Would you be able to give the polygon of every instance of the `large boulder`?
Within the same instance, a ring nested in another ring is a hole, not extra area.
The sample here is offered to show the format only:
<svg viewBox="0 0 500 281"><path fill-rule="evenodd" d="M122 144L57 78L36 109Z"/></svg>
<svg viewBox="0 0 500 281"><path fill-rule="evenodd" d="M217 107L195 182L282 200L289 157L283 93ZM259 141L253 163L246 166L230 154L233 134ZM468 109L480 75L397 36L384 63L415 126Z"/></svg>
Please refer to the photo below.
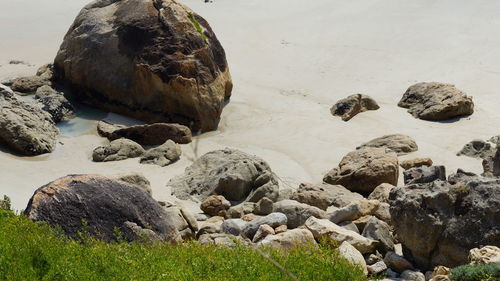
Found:
<svg viewBox="0 0 500 281"><path fill-rule="evenodd" d="M157 201L139 187L135 185L98 175L70 175L54 181L37 189L28 204L25 213L32 221L44 221L53 226L59 226L69 237L78 238L78 232L84 232L107 241L117 240L116 229L120 229L126 240L137 240L140 236L137 232L142 229L145 234L154 236L163 241L178 242L180 238L172 220Z"/></svg>
<svg viewBox="0 0 500 281"><path fill-rule="evenodd" d="M467 115L471 115L474 111L474 105L471 97L468 96L453 85L449 84L434 82L422 82L409 87L398 104L398 106L409 109L407 111L416 118L435 121L451 119L450 118Z"/></svg>
<svg viewBox="0 0 500 281"><path fill-rule="evenodd" d="M267 163L259 157L249 155L240 151L226 148L226 149L209 152L198 159L191 166L186 169L185 173L170 180L167 186L171 186L173 195L180 199L203 200L211 195L223 195L228 201L242 201L257 202L264 197L276 201L278 194L278 181Z"/></svg>
<svg viewBox="0 0 500 281"><path fill-rule="evenodd" d="M361 145L356 148L357 149L368 147L384 147L400 155L404 155L418 150L418 146L415 141L415 140L410 137L406 135L398 134L391 135L387 135L371 140L368 142Z"/></svg>
<svg viewBox="0 0 500 281"><path fill-rule="evenodd" d="M409 185L405 187L394 188L390 195L390 212L392 219L392 225L398 238L409 251L413 259L420 268L427 269L437 265L443 265L451 267L466 263L469 250L483 245L500 246L500 180L496 180L479 177L459 172L449 177L448 181L437 180L429 183Z"/></svg>
<svg viewBox="0 0 500 281"><path fill-rule="evenodd" d="M342 121L348 121L356 115L362 112L370 110L375 110L379 109L379 106L374 99L366 95L360 94L355 94L347 97L336 102L336 104L332 106L330 110L332 115L341 117Z"/></svg>
<svg viewBox="0 0 500 281"><path fill-rule="evenodd" d="M382 183L389 183L393 185L397 185L399 173L398 159L396 153L390 151L385 148L364 148L348 153L341 161L338 168L333 169L324 176L324 182L332 184L338 184L343 186L352 191L358 192L367 195L373 191L376 187Z"/></svg>
<svg viewBox="0 0 500 281"><path fill-rule="evenodd" d="M25 102L19 100L10 92L0 88L0 143L4 143L9 147L18 153L30 156L38 155L51 152L55 149L57 136L59 132L54 123L51 116L39 107L34 104Z"/></svg>
<svg viewBox="0 0 500 281"><path fill-rule="evenodd" d="M232 84L224 50L206 20L184 5L172 0L97 0L85 6L75 20L66 35L54 62L55 75L58 80L66 82L77 94L80 99L95 106L150 122L168 122L179 123L204 131L213 130L217 127L224 104L231 96Z"/></svg>
<svg viewBox="0 0 500 281"><path fill-rule="evenodd" d="M340 185L333 185L324 183L318 184L310 184L302 183L299 187L292 195L290 199L294 200L313 206L317 207L323 210L327 210L328 207L332 206L339 207L343 207L350 203L353 201L364 199L362 195L351 191Z"/></svg>

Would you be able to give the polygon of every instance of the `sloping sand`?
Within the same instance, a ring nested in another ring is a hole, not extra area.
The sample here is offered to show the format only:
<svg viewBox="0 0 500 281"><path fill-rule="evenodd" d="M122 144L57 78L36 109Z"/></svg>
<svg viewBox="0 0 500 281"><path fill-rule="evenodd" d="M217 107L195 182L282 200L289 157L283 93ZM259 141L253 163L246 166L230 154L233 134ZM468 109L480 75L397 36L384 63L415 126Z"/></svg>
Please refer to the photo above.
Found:
<svg viewBox="0 0 500 281"><path fill-rule="evenodd" d="M420 151L401 158L431 157L436 164L445 164L449 172L459 168L478 173L482 171L480 161L454 155L466 143L474 138L485 139L498 134L500 95L500 37L496 35L500 27L500 2L491 1L441 0L402 1L394 0L360 0L352 1L330 0L255 0L249 1L219 0L209 3L199 0L189 0L184 2L208 20L225 48L235 86L231 102L224 110L219 130L199 136L199 154L225 147L233 147L263 157L283 180L282 187L296 187L301 182L320 182L327 171L337 165L342 157L361 143L386 134L401 133L416 138ZM79 173L94 173L111 174L129 171L140 171L152 181L154 197L168 201L171 192L164 186L171 177L181 173L190 162L186 157L173 165L163 168L151 165L140 165L137 159L107 163L93 163L90 159L92 149L106 141L92 130L77 137L61 137L57 151L53 155L22 159L0 151L0 194L8 194L13 200L14 208L22 210L36 188L64 175ZM38 66L52 60L67 29L86 0L53 0L37 1L0 1L0 79L33 74ZM429 122L416 119L396 105L407 87L420 81L437 81L455 84L474 98L476 111L472 116L451 122ZM337 100L353 93L363 93L374 97L381 106L381 110L363 113L346 122L330 114L329 109ZM10 59L25 60L36 66L8 65ZM183 145L184 155L192 155L192 145Z"/></svg>

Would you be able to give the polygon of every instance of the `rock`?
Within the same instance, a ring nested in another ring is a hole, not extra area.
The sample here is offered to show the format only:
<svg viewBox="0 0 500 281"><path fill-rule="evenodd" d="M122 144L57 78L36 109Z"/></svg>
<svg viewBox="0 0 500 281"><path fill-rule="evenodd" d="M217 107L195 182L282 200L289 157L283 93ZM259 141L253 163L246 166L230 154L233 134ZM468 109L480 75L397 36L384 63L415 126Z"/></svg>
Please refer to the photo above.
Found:
<svg viewBox="0 0 500 281"><path fill-rule="evenodd" d="M418 83L409 87L398 104L399 107L407 108L409 113L415 117L424 120L430 120L434 121L445 120L460 116L471 115L474 111L474 105L471 97L469 97L463 92L457 89L454 85L435 82L424 82L422 83Z"/></svg>
<svg viewBox="0 0 500 281"><path fill-rule="evenodd" d="M51 80L53 79L53 64L50 63L48 64L43 65L37 70L36 75L44 79Z"/></svg>
<svg viewBox="0 0 500 281"><path fill-rule="evenodd" d="M394 251L394 247L395 241L390 229L389 225L383 221L380 220L373 216L367 223L361 235L367 238L374 240L379 241L379 250L383 253L390 251Z"/></svg>
<svg viewBox="0 0 500 281"><path fill-rule="evenodd" d="M312 216L320 219L326 217L326 212L316 207L301 203L294 200L285 200L274 203L273 212L276 212L285 214L287 218L287 227L291 229L296 228L304 224L307 219Z"/></svg>
<svg viewBox="0 0 500 281"><path fill-rule="evenodd" d="M275 234L277 234L285 232L288 230L287 225L281 225L275 228Z"/></svg>
<svg viewBox="0 0 500 281"><path fill-rule="evenodd" d="M373 215L379 219L389 224L391 223L390 206L390 204L386 203L380 203L377 209Z"/></svg>
<svg viewBox="0 0 500 281"><path fill-rule="evenodd" d="M207 214L211 215L212 216L220 216L225 217L226 215L227 210L231 207L231 203L222 196L220 195L214 195L207 197L201 204L200 209Z"/></svg>
<svg viewBox="0 0 500 281"><path fill-rule="evenodd" d="M367 199L370 200L377 200L381 202L387 203L389 201L389 197L390 191L396 186L386 183L382 183L373 190L370 194Z"/></svg>
<svg viewBox="0 0 500 281"><path fill-rule="evenodd" d="M37 189L31 198L24 212L27 217L34 221L44 221L53 226L59 226L69 237L78 238L79 231L86 231L89 235L93 235L106 241L111 241L115 240L116 229L124 229L125 222L133 222L142 228L152 230L162 241L179 242L179 234L173 223L173 219L164 210L151 196L136 186L122 181L115 180L98 175L71 175L59 179ZM130 241L138 238L129 236L124 232L126 240ZM87 225L84 230L83 220Z"/></svg>
<svg viewBox="0 0 500 281"><path fill-rule="evenodd" d="M237 245L237 243L244 244L245 244L244 240L239 237L237 237L230 235L222 233L214 233L212 234L204 234L199 237L198 240L201 245L210 245L227 246L232 247Z"/></svg>
<svg viewBox="0 0 500 281"><path fill-rule="evenodd" d="M355 224L361 234L364 229L364 228L368 222L373 216L369 215L365 215L367 216L363 216L353 221L354 225Z"/></svg>
<svg viewBox="0 0 500 281"><path fill-rule="evenodd" d="M133 184L139 187L149 194L150 195L152 195L152 191L150 182L143 174L136 172L130 172L132 173L128 173L114 176L115 179L123 181L128 183Z"/></svg>
<svg viewBox="0 0 500 281"><path fill-rule="evenodd" d="M258 157L249 155L243 152L232 149L225 149L210 152L202 156L186 169L184 174L176 177L169 181L168 185L172 187L173 195L180 199L187 200L202 200L212 194L223 195L228 201L244 201L257 202L265 196L274 201L277 199L279 187L277 178L272 172L268 164Z"/></svg>
<svg viewBox="0 0 500 281"><path fill-rule="evenodd" d="M196 235L196 239L198 240L201 235L205 234L209 234L220 233L221 231L221 223L204 223L200 228Z"/></svg>
<svg viewBox="0 0 500 281"><path fill-rule="evenodd" d="M261 225L266 224L274 228L277 227L281 225L286 225L287 223L287 218L285 214L279 213L272 213L264 217L261 217L252 221L247 223L247 224L243 230L243 234L247 237L251 239L253 239L254 236L258 229Z"/></svg>
<svg viewBox="0 0 500 281"><path fill-rule="evenodd" d="M163 167L171 164L179 160L182 153L181 149L179 145L168 139L165 143L155 148L150 149L145 152L142 156L140 160L140 164L153 164L158 165Z"/></svg>
<svg viewBox="0 0 500 281"><path fill-rule="evenodd" d="M339 209L329 214L330 216L330 220L334 223L338 223L346 221L353 221L361 217L369 215L373 215L379 206L380 202L376 200L359 200L351 203L345 207Z"/></svg>
<svg viewBox="0 0 500 281"><path fill-rule="evenodd" d="M167 215L170 220L170 224L174 226L177 231L178 231L180 236L183 240L187 240L194 239L196 235L197 227L194 229L191 224L187 221L180 208L176 206L165 207L164 209Z"/></svg>
<svg viewBox="0 0 500 281"><path fill-rule="evenodd" d="M34 94L37 90L40 87L46 85L52 85L51 81L47 79L40 76L28 76L30 77L25 77L13 79L12 81L12 85L10 86L13 91L22 93L23 94Z"/></svg>
<svg viewBox="0 0 500 281"><path fill-rule="evenodd" d="M269 235L275 235L275 233L274 229L270 226L266 224L260 226L259 227L252 241L254 243L256 243L260 241Z"/></svg>
<svg viewBox="0 0 500 281"><path fill-rule="evenodd" d="M347 97L336 102L336 104L332 106L330 110L332 115L341 117L343 121L348 121L356 115L362 112L370 110L375 110L379 109L379 107L375 100L370 97L366 95L360 94L355 94Z"/></svg>
<svg viewBox="0 0 500 281"><path fill-rule="evenodd" d="M248 222L252 221L257 218L259 217L252 213L248 213L250 214L246 214L241 217L241 219Z"/></svg>
<svg viewBox="0 0 500 281"><path fill-rule="evenodd" d="M352 191L367 194L371 193L373 189L382 183L388 183L393 185L397 185L399 171L397 155L393 152L389 152L384 148L364 148L348 153L341 161L338 168L332 170L323 178L324 182L332 184L339 184Z"/></svg>
<svg viewBox="0 0 500 281"><path fill-rule="evenodd" d="M227 216L230 218L240 218L247 214L254 212L255 206L256 204L252 202L242 202L242 203L235 206L230 207L227 212Z"/></svg>
<svg viewBox="0 0 500 281"><path fill-rule="evenodd" d="M410 270L406 270L401 273L401 278L408 281L426 281L425 276L423 273L416 271Z"/></svg>
<svg viewBox="0 0 500 281"><path fill-rule="evenodd" d="M471 249L469 253L468 260L469 264L474 265L485 264L496 263L500 263L500 248L499 248L495 246L486 246L479 249L480 248L475 248Z"/></svg>
<svg viewBox="0 0 500 281"><path fill-rule="evenodd" d="M162 241L161 237L151 230L146 228L143 228L135 223L127 221L123 225L121 229L122 236L123 234L131 240L137 240L143 242Z"/></svg>
<svg viewBox="0 0 500 281"><path fill-rule="evenodd" d="M372 265L378 262L383 261L383 257L378 251L374 254L369 254L367 258L366 256L365 262L366 260L367 265Z"/></svg>
<svg viewBox="0 0 500 281"><path fill-rule="evenodd" d="M61 93L54 90L51 86L47 85L43 85L36 90L35 95L35 99L39 99L55 95L61 95Z"/></svg>
<svg viewBox="0 0 500 281"><path fill-rule="evenodd" d="M186 208L182 206L180 208L181 214L185 220L188 224L193 233L196 233L199 229L198 223L194 215Z"/></svg>
<svg viewBox="0 0 500 281"><path fill-rule="evenodd" d="M72 88L80 99L102 109L119 113L149 122L159 122L178 123L189 126L196 130L208 131L216 129L224 104L230 99L232 84L224 50L206 20L187 7L173 0L143 1L139 0L125 1L98 0L85 6L75 20L65 37L54 62L55 77Z"/></svg>
<svg viewBox="0 0 500 281"><path fill-rule="evenodd" d="M432 159L428 158L414 158L416 159L407 160L400 162L400 166L404 169L407 170L411 168L413 168L425 166L431 166L434 164L433 163Z"/></svg>
<svg viewBox="0 0 500 281"><path fill-rule="evenodd" d="M433 269L431 277L435 277L439 275L444 275L446 276L450 274L451 273L451 269L444 266L437 266Z"/></svg>
<svg viewBox="0 0 500 281"><path fill-rule="evenodd" d="M337 224L340 226L346 229L357 233L360 234L360 232L356 225L351 221L347 221Z"/></svg>
<svg viewBox="0 0 500 281"><path fill-rule="evenodd" d="M15 96L14 95L14 93L11 88L6 85L0 83L0 96L5 95L11 97Z"/></svg>
<svg viewBox="0 0 500 281"><path fill-rule="evenodd" d="M398 134L394 134L392 135L386 135L372 140L357 147L356 149L367 148L365 147L382 148L386 148L394 152L399 156L414 152L418 150L418 146L415 141L415 140L410 137L406 135Z"/></svg>
<svg viewBox="0 0 500 281"><path fill-rule="evenodd" d="M446 180L446 172L444 166L433 166L427 167L423 167L413 168L407 170L403 172L404 178L404 182L405 184L428 183L437 180Z"/></svg>
<svg viewBox="0 0 500 281"><path fill-rule="evenodd" d="M450 176L448 182L437 180L431 183L410 185L405 187L398 187L392 190L390 196L390 212L394 229L399 241L409 250L418 267L425 270L436 265L441 265L452 267L466 263L469 250L483 245L500 246L500 188L500 180L479 177L459 172Z"/></svg>
<svg viewBox="0 0 500 281"><path fill-rule="evenodd" d="M462 155L474 158L483 159L490 155L495 153L496 148L495 150L496 145L493 143L489 141L478 140L476 139L466 144L457 154L457 156L462 156Z"/></svg>
<svg viewBox="0 0 500 281"><path fill-rule="evenodd" d="M24 102L17 99L8 91L4 90L0 92L0 142L5 144L16 152L23 155L32 156L51 152L55 149L57 136L59 132L54 123L50 115L34 104Z"/></svg>
<svg viewBox="0 0 500 281"><path fill-rule="evenodd" d="M385 261L379 261L371 265L369 265L367 266L367 270L369 274L374 275L379 274L387 270L387 265L383 262Z"/></svg>
<svg viewBox="0 0 500 281"><path fill-rule="evenodd" d="M384 261L387 266L397 272L400 273L404 272L406 270L412 270L414 269L413 265L404 258L404 257L400 256L393 252L389 251L390 252L387 252L384 258Z"/></svg>
<svg viewBox="0 0 500 281"><path fill-rule="evenodd" d="M259 245L267 247L285 249L291 249L302 246L307 246L315 243L314 237L309 230L305 229L294 229L274 235L270 235L266 236L263 240L259 242Z"/></svg>
<svg viewBox="0 0 500 281"><path fill-rule="evenodd" d="M130 140L126 139L119 139L109 143L108 145L104 146L97 147L93 152L93 161L98 162L103 162L124 160L129 158L133 158L138 157L144 154L145 150L138 144Z"/></svg>
<svg viewBox="0 0 500 281"><path fill-rule="evenodd" d="M326 219L318 219L314 217L310 217L305 224L306 228L311 231L315 239L319 241L326 239L333 242L337 243L348 242L363 254L369 253L373 252L378 242L364 237L359 234L341 227L337 225Z"/></svg>
<svg viewBox="0 0 500 281"><path fill-rule="evenodd" d="M71 104L63 95L58 94L56 95L52 95L40 98L38 101L42 106L42 109L47 112L52 116L52 120L57 123L64 121L68 121L76 116L74 108Z"/></svg>
<svg viewBox="0 0 500 281"><path fill-rule="evenodd" d="M121 138L125 138L130 139L142 145L160 145L164 143L168 140L171 140L176 143L185 144L192 142L192 134L190 128L184 125L169 123L156 123L144 125L128 126L129 127L111 124L101 120L98 123L97 128L100 135L109 139L109 140L113 140Z"/></svg>
<svg viewBox="0 0 500 281"><path fill-rule="evenodd" d="M338 248L339 256L344 258L345 259L352 265L356 267L359 267L367 276L368 272L368 271L366 267L366 263L363 256L357 249L347 242L342 242L342 243Z"/></svg>
<svg viewBox="0 0 500 281"><path fill-rule="evenodd" d="M254 213L258 215L267 215L273 212L273 201L266 197L264 197L258 201L255 206Z"/></svg>
<svg viewBox="0 0 500 281"><path fill-rule="evenodd" d="M246 227L247 223L241 219L228 219L223 222L221 226L221 232L228 234L230 234L236 236L240 235L240 234L245 227Z"/></svg>
<svg viewBox="0 0 500 281"><path fill-rule="evenodd" d="M323 210L327 210L328 206L343 207L353 201L363 199L363 196L357 193L350 191L344 187L340 185L333 185L324 183L320 184L308 184L302 183L299 187L292 195L290 199L313 206L317 207Z"/></svg>

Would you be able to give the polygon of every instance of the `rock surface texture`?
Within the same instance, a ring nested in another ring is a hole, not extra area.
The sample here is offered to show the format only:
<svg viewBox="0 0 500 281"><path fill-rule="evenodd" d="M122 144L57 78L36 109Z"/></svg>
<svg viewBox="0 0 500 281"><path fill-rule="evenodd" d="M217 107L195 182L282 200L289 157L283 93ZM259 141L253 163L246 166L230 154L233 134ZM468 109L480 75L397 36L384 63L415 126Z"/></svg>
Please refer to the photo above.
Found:
<svg viewBox="0 0 500 281"><path fill-rule="evenodd" d="M347 97L338 101L330 110L332 115L341 117L343 121L348 121L356 115L362 112L370 110L375 110L379 109L379 107L375 100L370 97L366 95L360 94L355 94Z"/></svg>
<svg viewBox="0 0 500 281"><path fill-rule="evenodd" d="M398 104L398 106L409 109L407 111L416 118L426 120L437 121L450 119L456 117L467 115L471 115L474 111L474 105L471 97L468 96L453 85L449 84L434 82L422 82L409 87Z"/></svg>
<svg viewBox="0 0 500 281"><path fill-rule="evenodd" d="M168 122L184 124L196 130L209 131L217 127L224 104L231 97L232 83L224 51L207 21L187 7L173 0L97 0L84 7L75 20L66 35L54 62L54 69L56 80L64 82L74 90L80 99L94 106L150 122Z"/></svg>
<svg viewBox="0 0 500 281"><path fill-rule="evenodd" d="M176 143L185 144L192 142L192 135L191 131L187 126L169 123L155 123L146 125L124 126L111 124L104 121L99 121L97 127L98 133L102 136L108 138L110 141L121 138L125 138L130 139L142 145L160 145L164 143L168 140L172 140Z"/></svg>
<svg viewBox="0 0 500 281"><path fill-rule="evenodd" d="M165 143L155 148L150 149L146 151L140 159L140 163L145 164L155 164L163 167L171 164L180 159L182 152L180 146L171 140L167 140Z"/></svg>
<svg viewBox="0 0 500 281"><path fill-rule="evenodd" d="M418 150L418 146L415 141L415 140L410 137L406 135L398 134L394 134L392 135L388 135L377 138L374 139L357 147L357 149L368 147L373 147L377 148L380 147L384 147L398 154L398 156L407 154Z"/></svg>
<svg viewBox="0 0 500 281"><path fill-rule="evenodd" d="M130 140L126 139L118 139L111 142L107 145L98 147L94 150L92 155L93 161L98 162L103 162L124 160L130 158L138 157L144 154L145 150L138 144Z"/></svg>
<svg viewBox="0 0 500 281"><path fill-rule="evenodd" d="M294 200L313 206L317 207L323 210L327 210L328 207L332 206L339 207L343 207L353 201L363 199L363 196L357 193L351 191L340 185L334 185L322 183L323 184L306 184L302 183L299 187L292 195L290 199Z"/></svg>

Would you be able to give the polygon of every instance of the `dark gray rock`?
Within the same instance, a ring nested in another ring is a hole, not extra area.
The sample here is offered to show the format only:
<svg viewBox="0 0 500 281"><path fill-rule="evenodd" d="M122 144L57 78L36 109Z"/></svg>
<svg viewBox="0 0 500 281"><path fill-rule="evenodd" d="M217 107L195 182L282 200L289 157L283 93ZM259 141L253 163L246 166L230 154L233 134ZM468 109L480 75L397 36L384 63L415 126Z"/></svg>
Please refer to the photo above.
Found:
<svg viewBox="0 0 500 281"><path fill-rule="evenodd" d="M171 164L179 160L182 153L180 146L171 140L167 140L165 143L155 148L150 149L145 152L142 156L140 160L140 164L155 164L163 167Z"/></svg>
<svg viewBox="0 0 500 281"><path fill-rule="evenodd" d="M242 232L247 238L252 239L255 234L261 225L267 224L273 228L275 228L281 225L286 225L287 223L287 217L285 214L281 213L272 213L268 215L267 216L258 218L252 221L247 223Z"/></svg>
<svg viewBox="0 0 500 281"><path fill-rule="evenodd" d="M444 166L432 166L428 167L423 165L422 167L413 168L403 171L404 179L404 183L407 184L424 183L428 183L437 180L446 180L446 171Z"/></svg>
<svg viewBox="0 0 500 281"><path fill-rule="evenodd" d="M223 222L221 226L221 232L228 234L230 234L236 236L240 235L240 234L246 226L248 222L241 220L243 219L228 219Z"/></svg>
<svg viewBox="0 0 500 281"><path fill-rule="evenodd" d="M273 201L266 197L263 197L263 198L259 200L255 206L254 213L258 215L267 215L273 212Z"/></svg>
<svg viewBox="0 0 500 281"><path fill-rule="evenodd" d="M355 94L347 97L338 101L330 110L332 115L341 117L343 121L348 121L356 115L362 112L370 110L375 110L379 109L379 107L375 100L370 97L366 95L360 94Z"/></svg>
<svg viewBox="0 0 500 281"><path fill-rule="evenodd" d="M43 97L37 100L42 105L42 109L47 112L51 115L54 122L57 123L64 121L68 121L76 116L75 113L74 108L70 102L61 94L52 95Z"/></svg>
<svg viewBox="0 0 500 281"><path fill-rule="evenodd" d="M92 155L93 161L98 162L118 161L141 156L146 152L139 144L127 139L119 139L109 143L108 145L98 147L94 150Z"/></svg>

